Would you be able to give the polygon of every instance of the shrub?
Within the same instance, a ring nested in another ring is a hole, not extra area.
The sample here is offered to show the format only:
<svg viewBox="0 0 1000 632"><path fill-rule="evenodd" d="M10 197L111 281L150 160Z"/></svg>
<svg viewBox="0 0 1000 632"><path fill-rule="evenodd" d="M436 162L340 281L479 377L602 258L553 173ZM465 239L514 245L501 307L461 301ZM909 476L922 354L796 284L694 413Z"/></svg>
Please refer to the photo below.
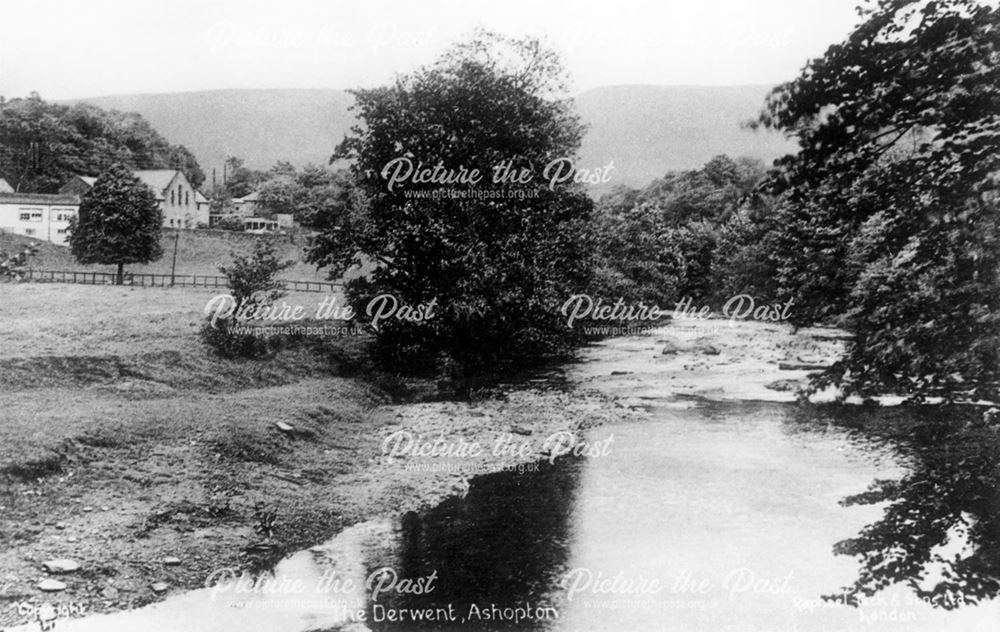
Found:
<svg viewBox="0 0 1000 632"><path fill-rule="evenodd" d="M244 231L243 223L241 218L237 216L223 216L216 221L214 228L221 230L236 231Z"/></svg>
<svg viewBox="0 0 1000 632"><path fill-rule="evenodd" d="M249 256L233 253L233 265L218 268L225 275L235 309L233 314L206 322L202 327L200 333L201 340L219 356L227 358L254 358L266 356L281 348L281 337L263 337L251 332L241 331L237 328L252 323L242 322L234 315L241 310L249 310L270 305L284 295L283 283L277 279L277 274L293 265L293 261L281 261L277 256L276 246L272 239L262 238L255 240L253 253Z"/></svg>

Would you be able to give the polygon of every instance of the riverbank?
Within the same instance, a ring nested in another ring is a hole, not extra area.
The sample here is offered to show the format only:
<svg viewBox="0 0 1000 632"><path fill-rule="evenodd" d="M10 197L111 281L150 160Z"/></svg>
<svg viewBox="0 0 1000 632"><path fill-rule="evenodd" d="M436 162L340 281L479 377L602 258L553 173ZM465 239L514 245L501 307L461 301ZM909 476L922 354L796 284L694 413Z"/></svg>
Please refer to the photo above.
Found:
<svg viewBox="0 0 1000 632"><path fill-rule="evenodd" d="M3 493L0 505L4 549L0 556L0 625L22 623L44 603L94 613L127 610L200 586L220 567L264 568L291 552L321 543L353 524L431 507L450 495L463 495L473 475L496 471L523 471L537 461L568 453L591 455L614 449L612 435L581 443L584 429L641 418L650 399L685 407L698 399L794 400L794 384L803 383L813 363L831 362L844 342L839 331L790 329L752 322L672 322L650 337L608 339L591 346L559 376L478 391L469 401L398 401L401 392L432 394L433 384L375 382L353 376L330 356L346 356L359 340L338 340L286 351L267 361L229 362L208 356L195 337L205 296L184 291L44 286L9 286L9 299L0 310L15 336L0 355L3 366ZM46 572L45 561L71 559L80 569L64 573Z"/></svg>
<svg viewBox="0 0 1000 632"><path fill-rule="evenodd" d="M582 429L642 414L616 405L608 397L541 386L512 392L486 391L465 402L394 403L415 393L432 393L434 385L354 377L347 359L361 342L356 339L328 340L288 349L265 361L232 362L209 356L197 340L205 294L180 290L7 285L0 315L10 326L0 354L0 409L2 413L0 452L0 627L29 622L45 603L72 615L127 611L203 585L220 568L266 568L290 552L323 542L355 523L432 506L467 487L468 479L480 473L521 467L545 455L574 449L569 437Z"/></svg>

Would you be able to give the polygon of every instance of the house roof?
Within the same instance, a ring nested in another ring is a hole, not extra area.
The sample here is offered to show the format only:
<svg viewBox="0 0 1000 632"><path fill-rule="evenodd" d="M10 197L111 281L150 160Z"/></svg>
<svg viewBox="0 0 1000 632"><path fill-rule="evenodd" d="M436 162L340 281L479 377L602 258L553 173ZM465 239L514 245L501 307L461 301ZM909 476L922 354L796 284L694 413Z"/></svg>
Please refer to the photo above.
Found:
<svg viewBox="0 0 1000 632"><path fill-rule="evenodd" d="M210 202L200 191L196 190L195 191L195 199L196 203L208 203Z"/></svg>
<svg viewBox="0 0 1000 632"><path fill-rule="evenodd" d="M174 179L180 173L176 170L168 169L156 169L154 170L137 170L133 171L133 175L153 190L156 195L161 198L165 197L164 193ZM97 179L96 177L76 175L75 179L81 181L90 187L93 187Z"/></svg>
<svg viewBox="0 0 1000 632"><path fill-rule="evenodd" d="M256 191L233 201L235 202L254 202L258 201L260 194Z"/></svg>
<svg viewBox="0 0 1000 632"><path fill-rule="evenodd" d="M0 193L12 193L14 192L13 188L9 185L5 179L0 178Z"/></svg>
<svg viewBox="0 0 1000 632"><path fill-rule="evenodd" d="M81 194L93 187L97 177L75 175L60 187L58 193L63 194Z"/></svg>
<svg viewBox="0 0 1000 632"><path fill-rule="evenodd" d="M53 205L63 205L72 206L79 205L80 201L79 197L75 195L55 194L9 193L0 193L0 204Z"/></svg>
<svg viewBox="0 0 1000 632"><path fill-rule="evenodd" d="M165 169L157 170L138 170L133 172L137 178L152 189L158 196L162 195L179 172L177 170Z"/></svg>

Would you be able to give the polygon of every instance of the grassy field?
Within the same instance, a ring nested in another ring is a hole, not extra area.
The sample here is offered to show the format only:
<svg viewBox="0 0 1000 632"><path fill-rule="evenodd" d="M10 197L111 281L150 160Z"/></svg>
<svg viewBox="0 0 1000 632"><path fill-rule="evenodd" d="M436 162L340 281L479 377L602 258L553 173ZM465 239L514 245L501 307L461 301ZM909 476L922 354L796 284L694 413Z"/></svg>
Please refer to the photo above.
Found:
<svg viewBox="0 0 1000 632"><path fill-rule="evenodd" d="M231 262L233 252L244 254L249 253L257 236L244 233L220 231L188 230L179 231L164 229L161 243L165 254L159 260L146 264L133 264L125 266L127 270L134 273L170 274L171 270L175 238L177 238L177 252L176 275L220 275L218 268ZM32 262L32 267L39 269L98 272L115 272L117 267L108 265L82 265L77 263L70 252L69 248L26 237L0 232L0 251L11 252L26 244L38 246L39 254ZM304 237L285 236L279 244L281 253L285 259L294 261L295 265L282 273L282 278L293 280L327 281L325 272L303 261Z"/></svg>
<svg viewBox="0 0 1000 632"><path fill-rule="evenodd" d="M206 304L214 296L226 290L194 288L155 288L23 283L19 284L0 284L0 315L5 325L0 331L0 359L51 356L57 357L112 356L170 351L196 355L204 352L195 334L203 322ZM290 293L281 299L293 305L302 305L308 313L326 296L320 293Z"/></svg>
<svg viewBox="0 0 1000 632"><path fill-rule="evenodd" d="M361 347L361 338L309 340L265 360L227 361L207 353L197 336L208 291L10 283L0 285L0 469L0 615L0 627L17 620L16 608L8 610L4 603L36 598L42 560L67 557L80 561L84 570L64 579L71 587L59 597L89 603L92 611L133 607L156 598L149 583L163 579L173 586L197 586L214 567L249 563L244 547L262 537L253 530L260 502L283 517L275 535L276 551L308 545L336 531L351 513L344 511L317 519L318 507L338 506L303 478L309 471L318 482L357 470L365 461L341 457L365 439L356 429L384 397L375 386L341 375L338 350ZM164 570L158 560L170 554L185 560L181 566ZM274 427L277 420L295 424L296 434L288 437ZM318 294L287 297L287 301L316 301Z"/></svg>

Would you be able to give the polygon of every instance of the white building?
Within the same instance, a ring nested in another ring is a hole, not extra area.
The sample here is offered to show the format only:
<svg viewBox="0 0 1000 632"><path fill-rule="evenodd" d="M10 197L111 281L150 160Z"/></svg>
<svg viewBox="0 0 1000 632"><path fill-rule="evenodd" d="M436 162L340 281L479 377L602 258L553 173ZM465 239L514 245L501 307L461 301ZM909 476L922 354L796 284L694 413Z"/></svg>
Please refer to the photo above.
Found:
<svg viewBox="0 0 1000 632"><path fill-rule="evenodd" d="M67 245L67 231L70 219L78 214L81 196L92 188L97 178L86 176L76 176L60 188L60 193L55 195L14 193L4 180L0 179L0 230L14 234L32 237L61 245ZM134 175L152 190L163 213L163 227L194 228L201 224L207 226L209 222L209 203L190 183L181 171L165 170L135 170Z"/></svg>
<svg viewBox="0 0 1000 632"><path fill-rule="evenodd" d="M143 170L134 172L135 176L154 191L163 213L165 227L184 228L195 228L199 223L208 224L208 214L207 209L199 209L197 198L197 192L181 171L173 170Z"/></svg>
<svg viewBox="0 0 1000 632"><path fill-rule="evenodd" d="M137 170L132 173L152 190L163 213L163 226L177 228L195 228L200 224L209 225L209 209L206 199L199 203L200 194L190 183L181 170L159 169L157 170ZM92 187L97 178L77 176L61 188L59 192L83 195Z"/></svg>
<svg viewBox="0 0 1000 632"><path fill-rule="evenodd" d="M204 223L207 228L208 220L203 218L210 218L210 213L211 201L204 196L201 192L196 191L196 207L199 219L198 221Z"/></svg>
<svg viewBox="0 0 1000 632"><path fill-rule="evenodd" d="M76 195L12 194L0 194L0 230L11 233L48 241L61 245L67 245L67 231L70 219L76 216L79 206L79 199Z"/></svg>

